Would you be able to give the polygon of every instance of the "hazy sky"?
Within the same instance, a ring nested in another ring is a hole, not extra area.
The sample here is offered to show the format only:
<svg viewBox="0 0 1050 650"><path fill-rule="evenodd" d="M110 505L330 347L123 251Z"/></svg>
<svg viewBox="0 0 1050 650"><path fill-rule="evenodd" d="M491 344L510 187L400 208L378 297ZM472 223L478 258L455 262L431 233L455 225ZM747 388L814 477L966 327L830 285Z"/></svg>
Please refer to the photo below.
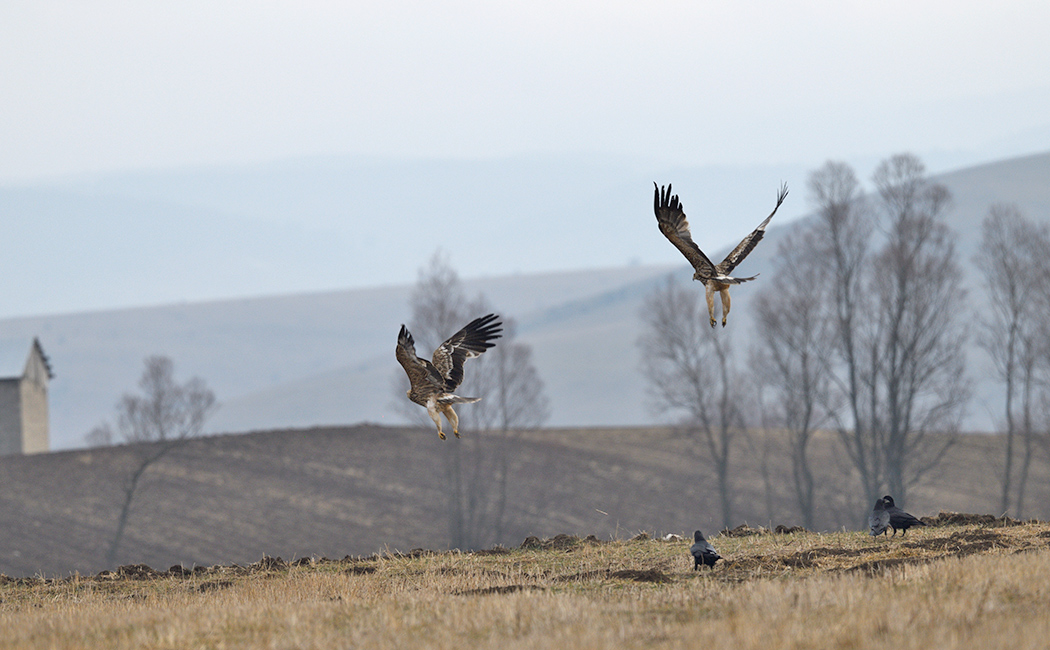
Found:
<svg viewBox="0 0 1050 650"><path fill-rule="evenodd" d="M340 2L283 1L71 2L7 0L0 7L0 184L65 173L272 160L289 156L359 153L398 157L489 157L531 152L609 153L651 157L665 164L817 163L829 157L883 156L903 149L966 155L1008 155L1050 149L1050 4L1044 0L1004 2L909 1L683 2L566 1Z"/></svg>

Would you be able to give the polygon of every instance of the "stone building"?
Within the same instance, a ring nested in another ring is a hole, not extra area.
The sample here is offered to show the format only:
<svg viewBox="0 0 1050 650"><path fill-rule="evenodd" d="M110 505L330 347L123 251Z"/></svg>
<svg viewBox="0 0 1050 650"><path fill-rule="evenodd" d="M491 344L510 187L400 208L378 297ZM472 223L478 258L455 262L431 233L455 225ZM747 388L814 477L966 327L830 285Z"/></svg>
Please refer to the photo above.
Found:
<svg viewBox="0 0 1050 650"><path fill-rule="evenodd" d="M0 455L49 452L49 422L48 395L49 381L53 376L49 361L38 339L31 340L14 340L0 341Z"/></svg>

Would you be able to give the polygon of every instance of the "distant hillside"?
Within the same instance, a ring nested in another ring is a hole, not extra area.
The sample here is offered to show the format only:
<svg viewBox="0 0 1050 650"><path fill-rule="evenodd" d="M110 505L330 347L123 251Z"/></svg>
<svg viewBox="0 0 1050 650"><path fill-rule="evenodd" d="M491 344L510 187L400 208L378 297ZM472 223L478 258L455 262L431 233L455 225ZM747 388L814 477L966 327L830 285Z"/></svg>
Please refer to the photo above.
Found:
<svg viewBox="0 0 1050 650"><path fill-rule="evenodd" d="M386 423L401 423L401 416L389 406L396 397L391 383L396 372L403 372L392 357L398 326L408 320L410 286L19 319L0 322L0 338L38 335L57 375L51 384L52 447L63 448L83 445L83 435L102 419L112 417L114 405L123 392L134 390L145 356L158 353L174 358L177 379L199 374L215 391L222 406L207 426L213 432L340 424L365 420ZM535 346L536 362L552 401L554 425L576 425L596 423L641 424L650 420L644 409L644 385L635 373L636 306L646 289L675 267L628 267L596 271L496 278L464 282L469 296L484 292L500 313L518 318L520 339ZM624 393L613 403L602 391L609 385ZM588 367L574 362L586 358Z"/></svg>
<svg viewBox="0 0 1050 650"><path fill-rule="evenodd" d="M530 156L490 160L397 160L345 156L286 160L260 165L170 169L54 179L23 186L0 185L0 208L5 230L0 242L0 276L21 279L7 286L0 316L41 314L253 296L324 291L412 283L419 265L441 246L450 252L461 273L469 277L663 263L664 245L652 235L647 219L652 181L673 182L689 192L712 220L707 235L713 246L728 245L736 233L733 215L762 213L781 179L799 185L807 171L800 165L740 167L668 167L629 157L579 156ZM785 222L804 213L802 202L785 205L780 216Z"/></svg>
<svg viewBox="0 0 1050 650"><path fill-rule="evenodd" d="M488 435L440 442L433 431L361 425L350 427L261 432L194 439L148 470L132 511L118 564L143 562L162 570L174 564L248 563L266 554L290 559L309 556L338 558L386 549L445 548L449 544L446 469L458 451L469 491L491 492L490 480L471 476L475 449L491 455L499 442ZM624 538L640 531L687 533L697 527L713 531L720 527L714 481L691 442L666 429L573 429L535 431L507 444L510 471L505 532L496 542L516 546L529 534L547 538L560 533ZM119 510L122 482L130 469L131 447L115 447L0 459L0 573L11 575L94 573L102 569ZM965 435L952 447L943 465L927 476L902 505L917 516L946 510L993 513L997 502L987 453L998 455L998 437ZM800 523L787 488L790 483L789 457L773 434L756 434L736 451L734 524ZM817 436L813 448L818 474L821 529L856 528L870 506L856 499L856 487L831 436ZM1041 458L1033 469L1029 516L1050 516L1050 472Z"/></svg>
<svg viewBox="0 0 1050 650"><path fill-rule="evenodd" d="M111 412L121 393L133 389L146 355L158 353L173 357L179 376L201 375L216 392L222 406L209 423L212 432L346 424L363 420L388 424L405 423L390 402L397 398L390 384L399 370L392 353L397 327L408 319L409 285L0 320L0 339L39 336L57 374L52 384L52 447L69 448L81 445L83 435ZM691 276L679 255L661 236L651 221L646 190L626 229L614 233L617 238L636 239L661 251L667 265L625 265L592 270L473 279L464 283L469 294L485 293L499 311L518 320L520 339L533 346L535 362L551 400L553 426L628 426L667 420L649 410L636 342L641 332L638 313L645 296L669 275L686 284ZM971 260L978 250L979 224L992 202L1015 201L1029 216L1050 220L1050 153L979 166L939 176L955 197L950 219L960 236L960 259L968 275L969 304L975 311L984 308L978 268ZM978 388L963 426L970 430L991 430L998 407L998 390L990 381L982 352L972 349L969 371ZM201 210L228 209L238 196L250 196L254 184L210 187L204 179L181 180L186 187L199 189ZM750 311L756 283L735 292L731 325L725 332L745 354L752 334ZM780 240L801 221L783 225L778 215L763 242L740 269L769 275ZM179 192L179 182L139 179L124 190L142 200L167 200ZM703 193L682 195L693 223L720 220ZM740 210L728 221L736 233L745 232L768 210L773 191L752 210ZM578 206L591 222L603 221L599 204ZM788 200L794 205L805 205L806 189L800 180ZM677 188L690 186L669 175ZM412 267L423 264L431 248Z"/></svg>

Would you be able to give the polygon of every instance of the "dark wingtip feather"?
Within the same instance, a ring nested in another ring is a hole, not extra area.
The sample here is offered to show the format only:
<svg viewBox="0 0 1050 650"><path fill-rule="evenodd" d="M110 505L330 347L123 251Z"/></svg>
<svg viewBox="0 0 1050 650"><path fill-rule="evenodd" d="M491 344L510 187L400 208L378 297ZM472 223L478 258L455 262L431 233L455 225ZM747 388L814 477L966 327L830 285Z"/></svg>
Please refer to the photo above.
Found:
<svg viewBox="0 0 1050 650"><path fill-rule="evenodd" d="M467 335L464 342L468 348L479 351L490 348L496 344L491 341L502 337L502 324L497 314L491 313L484 316L476 318L464 328Z"/></svg>
<svg viewBox="0 0 1050 650"><path fill-rule="evenodd" d="M414 346L414 341L412 336L405 325L406 324L402 324L399 333L398 337L398 341L400 345L410 345Z"/></svg>
<svg viewBox="0 0 1050 650"><path fill-rule="evenodd" d="M654 180L654 210L658 213L660 209L668 209L681 210L680 202L677 196L672 194L672 184L669 183L666 187L660 187Z"/></svg>

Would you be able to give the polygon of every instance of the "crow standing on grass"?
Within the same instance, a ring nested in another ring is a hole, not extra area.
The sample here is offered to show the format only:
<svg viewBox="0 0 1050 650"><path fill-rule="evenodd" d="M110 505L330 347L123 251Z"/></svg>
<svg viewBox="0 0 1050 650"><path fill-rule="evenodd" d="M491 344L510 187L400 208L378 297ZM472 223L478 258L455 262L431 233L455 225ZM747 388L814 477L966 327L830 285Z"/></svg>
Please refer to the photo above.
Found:
<svg viewBox="0 0 1050 650"><path fill-rule="evenodd" d="M902 532L903 537L906 533L907 529L914 526L925 526L925 523L908 513L895 506L894 499L889 494L881 498L885 503L886 512L889 513L889 524L893 531L894 536L899 528Z"/></svg>
<svg viewBox="0 0 1050 650"><path fill-rule="evenodd" d="M690 552L694 560L694 570L698 570L701 564L714 568L716 562L722 558L710 543L705 539L700 530L696 530L694 534L694 543L690 548Z"/></svg>
<svg viewBox="0 0 1050 650"><path fill-rule="evenodd" d="M891 522L891 516L886 507L885 499L881 498L876 500L874 507L868 519L871 536L875 537L886 532Z"/></svg>

